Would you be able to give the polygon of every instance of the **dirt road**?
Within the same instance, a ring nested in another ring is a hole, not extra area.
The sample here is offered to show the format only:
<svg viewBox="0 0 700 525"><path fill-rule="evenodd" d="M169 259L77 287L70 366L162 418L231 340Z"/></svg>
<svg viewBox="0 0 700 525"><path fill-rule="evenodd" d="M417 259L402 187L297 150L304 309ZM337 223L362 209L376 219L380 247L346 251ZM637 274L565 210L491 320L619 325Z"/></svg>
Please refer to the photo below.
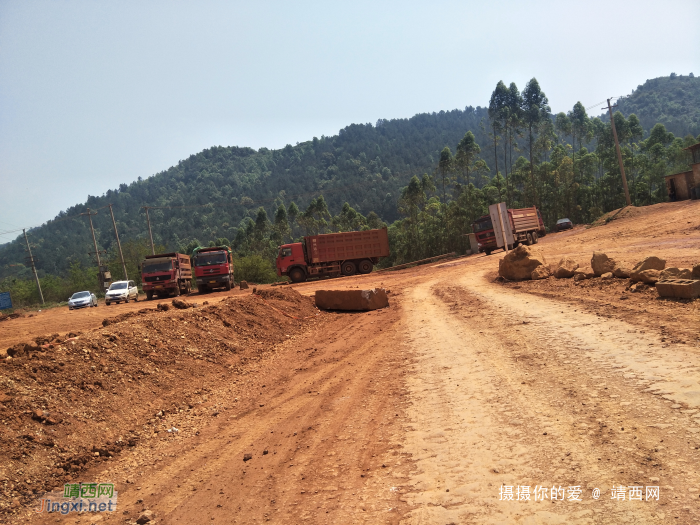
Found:
<svg viewBox="0 0 700 525"><path fill-rule="evenodd" d="M37 515L24 508L9 516L17 523L130 523L150 509L155 523L396 523L418 524L505 523L692 523L700 521L700 359L698 302L660 301L653 290L636 295L625 290L624 280L606 283L596 279L580 284L552 279L537 282L505 283L496 281L497 253L404 271L337 280L333 287L389 287L391 308L362 314L324 313L295 338L279 344L242 377L223 372L207 397L194 407L165 417L161 427L197 428L197 432L152 433L137 445L71 476L76 481L113 480L119 491L119 511L111 515ZM700 206L680 203L630 211L607 225L544 237L539 246L551 261L568 254L586 262L594 249L609 249L613 255L633 261L644 255L666 256L669 266L700 262ZM305 296L331 284L323 281L294 287ZM12 495L5 478L5 498Z"/></svg>

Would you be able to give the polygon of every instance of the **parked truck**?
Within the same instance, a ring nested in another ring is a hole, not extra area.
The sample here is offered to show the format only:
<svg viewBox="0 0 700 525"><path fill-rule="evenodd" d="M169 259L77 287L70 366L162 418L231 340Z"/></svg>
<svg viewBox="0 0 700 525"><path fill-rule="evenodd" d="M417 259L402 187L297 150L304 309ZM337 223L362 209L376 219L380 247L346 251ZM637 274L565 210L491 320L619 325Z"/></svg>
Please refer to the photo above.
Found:
<svg viewBox="0 0 700 525"><path fill-rule="evenodd" d="M230 291L234 284L234 268L232 250L227 246L214 246L216 247L203 248L199 247L194 250L192 258L195 271L195 276L197 287L200 293L207 293L217 288L223 288Z"/></svg>
<svg viewBox="0 0 700 525"><path fill-rule="evenodd" d="M387 228L378 229L355 232L324 234L304 237L303 242L287 244L280 246L276 262L277 276L289 276L292 282L304 282L307 278L325 276L334 277L355 275L355 273L366 274L370 273L381 258L389 255L389 246Z"/></svg>
<svg viewBox="0 0 700 525"><path fill-rule="evenodd" d="M509 226L513 234L514 241L513 248L521 243L529 245L538 243L538 238L547 235L540 211L535 207L521 209L507 209L508 215L509 225L504 225L507 229ZM489 215L485 215L476 220L472 225L472 231L476 235L479 251L490 255L492 251L498 249L497 241L495 235L491 219Z"/></svg>
<svg viewBox="0 0 700 525"><path fill-rule="evenodd" d="M191 289L192 272L190 259L188 255L177 253L166 253L146 256L141 265L142 281L142 288L149 300L153 299L154 294L159 296L170 295L178 296L182 293L189 293Z"/></svg>

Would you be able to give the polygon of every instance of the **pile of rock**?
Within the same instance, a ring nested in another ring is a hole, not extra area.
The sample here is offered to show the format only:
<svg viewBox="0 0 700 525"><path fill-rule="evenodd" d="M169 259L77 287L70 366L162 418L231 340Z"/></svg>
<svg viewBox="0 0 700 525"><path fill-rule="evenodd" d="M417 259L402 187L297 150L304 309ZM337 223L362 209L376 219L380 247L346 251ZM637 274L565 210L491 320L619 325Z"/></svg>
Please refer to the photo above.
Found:
<svg viewBox="0 0 700 525"><path fill-rule="evenodd" d="M672 267L666 269L666 261L656 256L649 256L640 261L631 269L602 252L594 252L591 261L591 268L580 268L577 262L567 256L560 261L557 268L553 271L553 275L558 278L573 278L578 281L594 277L599 277L603 279L622 278L629 278L632 283L642 283L653 286L661 279L700 279L700 264L696 264L693 269Z"/></svg>
<svg viewBox="0 0 700 525"><path fill-rule="evenodd" d="M504 258L499 261L499 275L505 279L516 281L530 279L541 279L549 277L551 273L547 265L543 254L539 250L524 245L520 245L515 249L508 253Z"/></svg>
<svg viewBox="0 0 700 525"><path fill-rule="evenodd" d="M581 267L578 262L569 257L562 258L556 266L549 267L543 254L535 248L522 245L507 254L499 263L499 275L504 279L517 281L531 279L542 279L552 276L559 279L572 278L577 281L598 277L603 279L624 278L629 278L632 284L637 283L653 286L660 280L669 279L685 279L700 280L700 264L696 264L692 269L671 267L667 269L665 260L655 256L646 257L631 268L602 252L594 252L591 259L590 266Z"/></svg>

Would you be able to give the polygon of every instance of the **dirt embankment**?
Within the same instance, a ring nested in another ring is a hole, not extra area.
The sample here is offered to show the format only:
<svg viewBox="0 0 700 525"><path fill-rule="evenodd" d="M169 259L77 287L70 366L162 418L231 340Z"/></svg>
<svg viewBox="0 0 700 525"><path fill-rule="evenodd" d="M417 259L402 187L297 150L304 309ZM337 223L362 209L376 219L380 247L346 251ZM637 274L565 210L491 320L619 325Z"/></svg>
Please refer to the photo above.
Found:
<svg viewBox="0 0 700 525"><path fill-rule="evenodd" d="M13 355L0 361L0 486L4 497L0 501L0 513L7 515L32 500L34 495L59 486L82 470L119 454L121 450L169 431L182 435L198 433L196 423L175 431L181 420L201 411L216 412L216 400L212 393L221 382L235 383L252 369L281 342L290 339L320 321L312 301L292 289L266 290L239 299L228 298L215 305L184 309L144 309L107 320L105 327L76 334L45 336L13 346L8 352Z"/></svg>

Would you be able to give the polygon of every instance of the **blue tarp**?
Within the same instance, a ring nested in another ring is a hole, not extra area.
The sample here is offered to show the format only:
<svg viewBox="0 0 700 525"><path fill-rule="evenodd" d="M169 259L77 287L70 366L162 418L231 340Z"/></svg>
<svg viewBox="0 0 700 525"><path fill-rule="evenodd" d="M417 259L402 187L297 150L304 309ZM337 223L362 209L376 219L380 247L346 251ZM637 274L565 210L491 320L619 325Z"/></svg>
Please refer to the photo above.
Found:
<svg viewBox="0 0 700 525"><path fill-rule="evenodd" d="M10 293L8 292L0 292L0 310L9 309L13 308Z"/></svg>

